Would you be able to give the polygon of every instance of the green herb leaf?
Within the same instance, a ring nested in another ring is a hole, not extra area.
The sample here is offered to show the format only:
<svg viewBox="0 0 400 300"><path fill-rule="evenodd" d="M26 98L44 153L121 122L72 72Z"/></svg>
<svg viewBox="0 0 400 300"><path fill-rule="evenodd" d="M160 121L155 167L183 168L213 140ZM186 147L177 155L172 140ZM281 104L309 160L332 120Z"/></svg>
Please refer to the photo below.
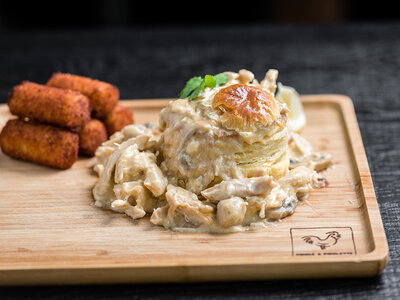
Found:
<svg viewBox="0 0 400 300"><path fill-rule="evenodd" d="M218 73L220 74L214 75L214 77L216 81L216 86L218 86L224 84L229 81L229 76L227 74L223 73Z"/></svg>
<svg viewBox="0 0 400 300"><path fill-rule="evenodd" d="M183 99L189 96L190 93L194 90L201 84L203 80L202 77L198 76L194 77L192 77L186 84L183 90L180 92L179 97L181 99Z"/></svg>
<svg viewBox="0 0 400 300"><path fill-rule="evenodd" d="M213 88L220 85L224 84L228 81L229 77L227 74L221 73L213 76L211 75L205 75L204 80L202 77L198 76L191 78L186 84L183 90L180 92L179 97L180 99L184 99L188 97L189 101L194 100L206 87Z"/></svg>
<svg viewBox="0 0 400 300"><path fill-rule="evenodd" d="M213 76L209 75L205 75L204 80L204 85L205 87L214 88L216 85L216 80Z"/></svg>
<svg viewBox="0 0 400 300"><path fill-rule="evenodd" d="M191 101L195 99L205 87L205 80L203 79L201 83L193 92L189 97L189 101Z"/></svg>

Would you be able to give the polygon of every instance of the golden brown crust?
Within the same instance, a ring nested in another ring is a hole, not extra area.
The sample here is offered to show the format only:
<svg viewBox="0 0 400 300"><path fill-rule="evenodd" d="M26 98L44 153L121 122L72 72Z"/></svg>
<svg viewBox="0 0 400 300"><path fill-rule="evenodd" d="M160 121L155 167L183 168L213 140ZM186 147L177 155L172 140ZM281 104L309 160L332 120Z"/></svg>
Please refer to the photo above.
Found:
<svg viewBox="0 0 400 300"><path fill-rule="evenodd" d="M91 108L89 99L85 96L77 92L63 90L42 85L26 81L19 85L15 86L8 99L8 104L12 114L22 117L26 117L30 119L67 128L73 130L78 130L86 124L90 119Z"/></svg>
<svg viewBox="0 0 400 300"><path fill-rule="evenodd" d="M45 125L33 122L26 122L19 119L14 119L7 122L0 135L0 145L3 153L11 157L61 169L65 169L70 168L77 159L78 155L79 140L78 135L69 131L49 125Z"/></svg>
<svg viewBox="0 0 400 300"><path fill-rule="evenodd" d="M105 126L102 122L96 119L92 119L91 121L87 123L83 129L79 133L79 153L89 156L93 156L96 150L102 143L106 141L108 137Z"/></svg>
<svg viewBox="0 0 400 300"><path fill-rule="evenodd" d="M260 88L243 84L234 84L220 90L215 96L213 100L213 106L215 109L219 108L222 112L222 120L229 128L239 128L241 129L259 125L266 126L272 123L275 119L279 110L279 105L272 95L266 91Z"/></svg>
<svg viewBox="0 0 400 300"><path fill-rule="evenodd" d="M107 115L107 116L104 121L106 125L107 131L107 132L109 136L116 132L121 130L126 126L132 124L133 124L134 120L132 111L129 109L119 104Z"/></svg>
<svg viewBox="0 0 400 300"><path fill-rule="evenodd" d="M47 83L48 86L78 91L87 96L91 102L93 110L93 116L97 118L104 118L116 105L119 98L119 92L118 88L108 83L93 79L81 76L61 73L54 73Z"/></svg>

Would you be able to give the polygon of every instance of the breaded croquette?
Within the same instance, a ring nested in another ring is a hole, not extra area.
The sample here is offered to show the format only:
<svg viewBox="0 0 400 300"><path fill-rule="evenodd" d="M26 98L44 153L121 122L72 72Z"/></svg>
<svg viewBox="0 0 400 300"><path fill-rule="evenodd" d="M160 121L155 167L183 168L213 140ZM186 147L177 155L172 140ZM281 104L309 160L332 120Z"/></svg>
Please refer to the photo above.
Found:
<svg viewBox="0 0 400 300"><path fill-rule="evenodd" d="M119 104L117 104L117 105L107 116L104 120L105 125L106 125L108 135L110 136L114 133L121 130L126 126L132 124L133 124L134 119L133 118L133 114L131 110Z"/></svg>
<svg viewBox="0 0 400 300"><path fill-rule="evenodd" d="M108 83L93 79L81 76L61 73L54 73L47 83L48 86L78 91L87 96L91 102L93 110L93 116L97 118L104 118L117 104L119 97L119 92L118 88Z"/></svg>
<svg viewBox="0 0 400 300"><path fill-rule="evenodd" d="M9 107L12 114L22 117L26 117L32 120L55 125L76 131L83 127L90 119L91 107L89 98L78 92L59 89L26 81L14 87L13 91L9 94L8 103Z"/></svg>
<svg viewBox="0 0 400 300"><path fill-rule="evenodd" d="M65 169L70 168L77 159L78 155L79 141L78 134L56 127L49 125L40 124L32 121L26 122L20 119L14 119L7 122L0 135L0 145L3 153L11 157L61 169Z"/></svg>
<svg viewBox="0 0 400 300"><path fill-rule="evenodd" d="M106 141L108 137L105 126L102 122L96 119L92 119L91 121L87 123L83 129L79 133L79 153L89 156L93 156L96 150L102 143Z"/></svg>

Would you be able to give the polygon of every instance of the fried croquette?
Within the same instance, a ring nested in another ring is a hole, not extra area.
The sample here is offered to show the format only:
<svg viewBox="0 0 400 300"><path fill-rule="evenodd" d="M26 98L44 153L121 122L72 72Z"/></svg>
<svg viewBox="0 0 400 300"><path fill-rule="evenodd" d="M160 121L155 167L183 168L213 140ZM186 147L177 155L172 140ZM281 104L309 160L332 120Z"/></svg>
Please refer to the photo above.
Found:
<svg viewBox="0 0 400 300"><path fill-rule="evenodd" d="M119 104L117 104L117 105L107 116L104 120L104 122L106 126L108 135L110 136L114 133L121 130L126 126L132 124L133 124L134 120L132 111L129 109Z"/></svg>
<svg viewBox="0 0 400 300"><path fill-rule="evenodd" d="M78 158L79 140L78 134L56 127L49 125L40 124L33 121L26 122L20 119L12 119L7 122L0 135L0 146L4 154L14 158L29 161L43 165L50 166L54 168L65 169L70 168Z"/></svg>
<svg viewBox="0 0 400 300"><path fill-rule="evenodd" d="M14 87L8 98L8 103L11 113L15 115L33 120L66 128L76 131L83 127L90 119L91 107L89 98L78 92L59 89L26 81Z"/></svg>
<svg viewBox="0 0 400 300"><path fill-rule="evenodd" d="M93 156L96 150L102 143L106 141L108 137L105 126L102 122L96 119L92 119L89 123L87 123L83 129L79 133L79 153L85 155L89 156Z"/></svg>
<svg viewBox="0 0 400 300"><path fill-rule="evenodd" d="M85 95L90 99L93 109L93 116L96 118L104 118L117 104L119 97L119 92L118 88L108 83L93 79L81 76L61 73L54 73L47 83L48 86L78 91Z"/></svg>

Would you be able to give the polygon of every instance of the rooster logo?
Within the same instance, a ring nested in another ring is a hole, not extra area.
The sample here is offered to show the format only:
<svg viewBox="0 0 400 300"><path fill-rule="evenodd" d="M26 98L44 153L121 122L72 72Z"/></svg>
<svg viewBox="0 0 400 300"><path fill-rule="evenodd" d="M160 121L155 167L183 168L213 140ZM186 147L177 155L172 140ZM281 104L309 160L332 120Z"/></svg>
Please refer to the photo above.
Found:
<svg viewBox="0 0 400 300"><path fill-rule="evenodd" d="M326 232L326 236L325 238L321 238L317 236L312 235L304 236L302 238L305 242L309 244L313 244L319 247L323 250L336 244L341 237L341 235L336 231L329 231L331 232Z"/></svg>

